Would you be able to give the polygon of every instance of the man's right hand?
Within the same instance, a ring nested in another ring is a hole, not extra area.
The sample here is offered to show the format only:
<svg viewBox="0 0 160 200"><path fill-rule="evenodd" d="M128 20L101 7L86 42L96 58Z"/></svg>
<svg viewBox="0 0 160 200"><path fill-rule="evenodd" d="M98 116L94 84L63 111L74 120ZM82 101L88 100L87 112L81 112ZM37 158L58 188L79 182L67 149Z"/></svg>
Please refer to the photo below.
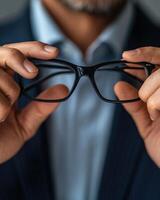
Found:
<svg viewBox="0 0 160 200"><path fill-rule="evenodd" d="M58 50L55 48L39 42L25 42L19 43L5 45L0 48L0 164L6 161L12 157L17 153L27 140L29 140L35 134L37 130L50 114L55 110L59 103L50 104L38 102L32 102L28 105L22 110L18 110L16 106L17 101L20 93L20 88L13 78L14 71L24 77L30 79L34 78L38 74L38 70L27 58L29 57L43 59L52 59L58 56ZM40 94L41 98L43 96L51 98L56 96L61 97L65 97L67 94L67 87L59 85Z"/></svg>

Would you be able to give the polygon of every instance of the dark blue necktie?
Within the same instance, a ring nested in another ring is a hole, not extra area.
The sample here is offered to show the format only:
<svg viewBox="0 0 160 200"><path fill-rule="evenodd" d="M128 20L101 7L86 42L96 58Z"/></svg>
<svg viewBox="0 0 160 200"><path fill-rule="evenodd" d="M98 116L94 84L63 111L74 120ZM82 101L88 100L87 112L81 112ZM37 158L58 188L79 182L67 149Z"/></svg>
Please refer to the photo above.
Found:
<svg viewBox="0 0 160 200"><path fill-rule="evenodd" d="M93 54L92 64L95 64L103 62L112 61L116 59L117 59L117 57L116 53L112 47L108 43L104 42L99 45L101 46L98 46L95 50Z"/></svg>

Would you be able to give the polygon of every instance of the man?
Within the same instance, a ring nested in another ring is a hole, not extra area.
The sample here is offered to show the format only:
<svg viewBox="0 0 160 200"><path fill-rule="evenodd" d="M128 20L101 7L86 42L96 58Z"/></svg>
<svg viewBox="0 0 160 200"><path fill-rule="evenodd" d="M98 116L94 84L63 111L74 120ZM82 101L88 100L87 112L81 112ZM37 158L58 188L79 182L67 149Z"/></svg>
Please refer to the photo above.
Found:
<svg viewBox="0 0 160 200"><path fill-rule="evenodd" d="M84 200L105 199L112 200L133 199L158 200L160 196L159 186L160 182L160 172L158 168L160 161L159 157L158 116L159 104L156 91L158 87L158 69L156 73L156 80L153 78L144 84L140 91L140 97L145 103L139 102L125 105L126 110L132 115L135 123L122 107L104 103L97 98L91 90L87 81L82 79L77 90L69 100L61 105L55 113L40 129L39 133L36 132L40 126L56 108L58 104L51 104L32 102L27 103L25 98L20 101L22 108L19 112L15 105L19 97L20 89L18 85L12 78L13 71L28 79L34 78L38 73L38 69L29 61L28 57L44 59L52 59L58 56L58 49L60 50L59 57L77 64L91 64L109 60L120 59L123 51L144 46L158 46L159 31L150 21L138 7L125 0L117 0L113 1L105 0L96 1L92 0L41 0L32 0L30 6L18 20L13 23L0 27L0 39L2 45L0 49L0 63L1 67L0 74L0 131L1 135L0 144L0 199L39 199L72 200ZM148 61L158 64L158 54L152 59L153 52L160 49L143 49L135 53L129 52L123 55L125 59L133 61ZM65 97L68 92L65 86L59 85L45 92L40 96L51 98L56 96ZM134 95L134 90L126 85L119 84L115 89L117 96L122 99L124 95ZM125 86L128 91L126 94L122 92ZM38 40L42 42L26 42L25 41ZM147 100L155 93L151 102ZM153 85L150 91L148 86ZM136 129L135 122L139 130ZM150 156L146 153L146 148ZM143 143L140 136L144 139Z"/></svg>

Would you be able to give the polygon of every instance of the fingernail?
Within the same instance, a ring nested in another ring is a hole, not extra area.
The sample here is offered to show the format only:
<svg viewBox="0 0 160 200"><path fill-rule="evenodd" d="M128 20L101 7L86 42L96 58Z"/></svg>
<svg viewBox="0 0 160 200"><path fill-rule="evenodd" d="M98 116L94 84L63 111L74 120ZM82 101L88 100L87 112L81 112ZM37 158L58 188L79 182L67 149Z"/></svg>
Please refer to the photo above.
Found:
<svg viewBox="0 0 160 200"><path fill-rule="evenodd" d="M149 117L152 119L150 120L155 121L155 119L151 116Z"/></svg>
<svg viewBox="0 0 160 200"><path fill-rule="evenodd" d="M150 115L151 120L154 121L160 117L160 114L158 110L157 113L156 111L153 115L152 113L152 116Z"/></svg>
<svg viewBox="0 0 160 200"><path fill-rule="evenodd" d="M129 56L133 56L137 54L137 50L128 50L130 51L125 51L123 52L123 56L127 56L125 55Z"/></svg>
<svg viewBox="0 0 160 200"><path fill-rule="evenodd" d="M7 119L5 118L4 118L0 120L0 123L2 123Z"/></svg>
<svg viewBox="0 0 160 200"><path fill-rule="evenodd" d="M44 50L49 53L53 53L53 52L57 51L57 48L56 48L52 46L46 45L45 47L44 45Z"/></svg>
<svg viewBox="0 0 160 200"><path fill-rule="evenodd" d="M24 63L24 68L28 71L26 72L33 73L38 72L38 68L33 65L29 60L25 60Z"/></svg>

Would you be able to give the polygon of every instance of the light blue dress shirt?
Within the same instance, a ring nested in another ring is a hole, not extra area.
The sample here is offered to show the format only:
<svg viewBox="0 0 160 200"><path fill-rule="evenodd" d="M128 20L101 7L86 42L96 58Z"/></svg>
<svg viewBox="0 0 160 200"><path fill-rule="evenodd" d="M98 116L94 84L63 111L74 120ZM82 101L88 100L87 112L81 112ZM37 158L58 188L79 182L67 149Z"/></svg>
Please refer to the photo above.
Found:
<svg viewBox="0 0 160 200"><path fill-rule="evenodd" d="M107 151L107 148L111 132L111 127L113 126L114 106L115 105L106 103L99 99L92 88L90 83L85 76L81 80L76 90L69 100L61 104L61 105L48 121L48 126L49 144L52 174L54 178L56 196L56 200L96 200L100 183L103 166ZM71 62L82 65L84 64L84 59L82 54L76 45L65 36L54 21L49 15L43 6L40 0L31 0L31 19L33 33L36 39L42 42L50 44L61 42L61 46L60 46L62 58ZM121 58L122 50L132 24L133 12L132 4L128 3L124 10L116 21L106 28L92 45L88 49L86 57L86 63L92 63L97 49L104 43L108 44L114 50L115 54L114 58Z"/></svg>

